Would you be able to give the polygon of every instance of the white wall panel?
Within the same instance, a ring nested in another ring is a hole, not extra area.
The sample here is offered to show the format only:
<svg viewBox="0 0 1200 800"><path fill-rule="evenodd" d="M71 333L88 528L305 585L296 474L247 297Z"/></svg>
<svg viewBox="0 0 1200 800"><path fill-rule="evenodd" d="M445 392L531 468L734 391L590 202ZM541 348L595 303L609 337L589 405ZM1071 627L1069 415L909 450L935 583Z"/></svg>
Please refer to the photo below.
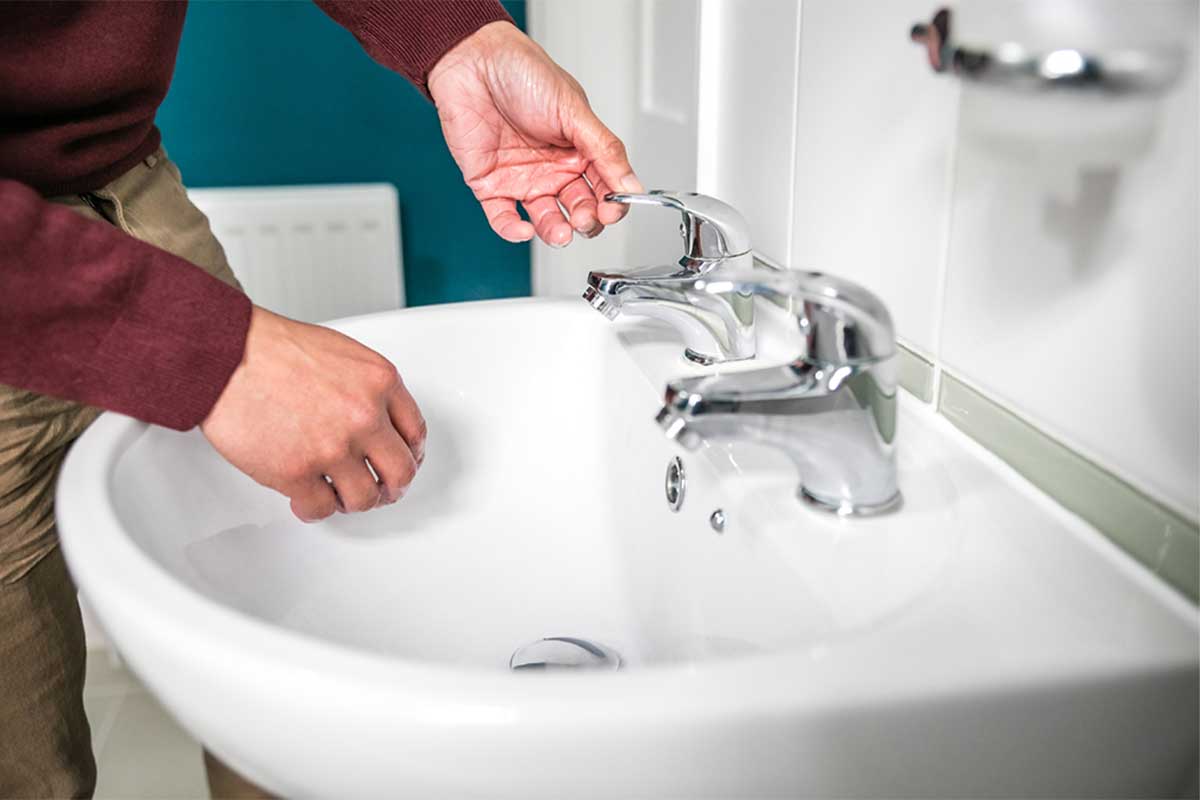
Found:
<svg viewBox="0 0 1200 800"><path fill-rule="evenodd" d="M701 121L700 191L717 196L740 210L748 221L755 251L778 264L789 262L791 240L794 137L799 10L799 0L709 0L703 4L700 103L704 116Z"/></svg>
<svg viewBox="0 0 1200 800"><path fill-rule="evenodd" d="M928 354L936 350L939 271L943 260L949 204L948 180L956 125L958 86L956 80L934 75L907 36L913 22L929 18L936 4L921 0L880 3L873 0L804 0L802 5L795 175L795 200L791 266L828 271L859 282L876 292L890 306L900 337ZM781 115L764 124L785 125Z"/></svg>
<svg viewBox="0 0 1200 800"><path fill-rule="evenodd" d="M1200 292L1197 94L1195 61L1180 84L1159 101L1061 95L1029 97L971 87L964 93L941 356L948 365L1081 452L1194 518L1200 482L1200 387L1198 383ZM1195 55L1197 22L1195 2L1095 3L1081 8L1104 19L1059 34L1060 45L1104 46L1096 31L1105 29L1151 46L1187 45ZM1008 13L999 15L1012 38L1047 35L1034 27L1022 32ZM994 27L964 13L962 22L981 39ZM993 5L971 8L996 13Z"/></svg>

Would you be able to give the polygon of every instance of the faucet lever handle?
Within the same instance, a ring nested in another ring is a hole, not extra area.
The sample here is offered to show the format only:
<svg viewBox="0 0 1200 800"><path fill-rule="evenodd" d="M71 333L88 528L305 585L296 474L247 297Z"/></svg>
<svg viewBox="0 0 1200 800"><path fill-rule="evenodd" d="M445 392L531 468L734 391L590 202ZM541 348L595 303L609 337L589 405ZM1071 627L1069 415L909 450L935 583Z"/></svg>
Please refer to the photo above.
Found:
<svg viewBox="0 0 1200 800"><path fill-rule="evenodd" d="M686 245L682 265L694 269L703 266L703 262L711 262L734 258L748 254L751 249L748 226L743 216L731 206L715 198L698 193L667 190L653 190L646 194L612 193L605 196L605 201L633 205L653 205L677 209L682 215L681 231Z"/></svg>

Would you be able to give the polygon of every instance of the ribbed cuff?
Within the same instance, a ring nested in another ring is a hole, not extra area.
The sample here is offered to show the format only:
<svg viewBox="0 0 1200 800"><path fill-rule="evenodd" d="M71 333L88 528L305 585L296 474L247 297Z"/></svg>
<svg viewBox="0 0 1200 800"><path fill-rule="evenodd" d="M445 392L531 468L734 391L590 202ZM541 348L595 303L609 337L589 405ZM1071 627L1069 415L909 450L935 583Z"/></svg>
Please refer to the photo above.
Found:
<svg viewBox="0 0 1200 800"><path fill-rule="evenodd" d="M490 0L318 0L318 5L337 21L353 33L370 55L379 63L403 75L429 98L428 79L430 71L449 50L485 25L498 21L513 22L500 3Z"/></svg>
<svg viewBox="0 0 1200 800"><path fill-rule="evenodd" d="M186 431L204 421L242 359L253 306L247 296L179 258L176 263L140 271L140 286L129 293L128 304L78 373L90 403L169 428Z"/></svg>

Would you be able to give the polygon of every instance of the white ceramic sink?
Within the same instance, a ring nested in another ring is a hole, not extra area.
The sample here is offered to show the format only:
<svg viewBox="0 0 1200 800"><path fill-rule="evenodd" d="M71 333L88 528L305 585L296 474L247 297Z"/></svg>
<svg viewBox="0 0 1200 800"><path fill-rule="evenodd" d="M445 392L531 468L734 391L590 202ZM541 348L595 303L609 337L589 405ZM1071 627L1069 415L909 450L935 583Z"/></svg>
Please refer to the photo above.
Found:
<svg viewBox="0 0 1200 800"><path fill-rule="evenodd" d="M297 797L622 797L1170 795L1194 780L1197 746L1198 627L1196 609L1152 580L1087 526L1054 505L921 404L904 395L899 422L901 512L873 519L842 519L804 507L794 497L796 477L779 455L742 443L683 453L653 423L665 379L689 371L670 332L651 323L608 323L580 301L520 300L415 309L348 320L335 326L393 359L428 418L427 463L406 499L387 509L306 526L291 518L286 501L224 465L197 432L179 434L106 413L71 451L58 491L61 536L70 567L110 636L133 668L187 728L229 763L277 793ZM509 671L509 656L520 646L546 636L579 637L614 649L624 661L620 671ZM664 499L664 470L680 454L688 472L684 506L674 514ZM728 520L722 534L708 524L718 507Z"/></svg>

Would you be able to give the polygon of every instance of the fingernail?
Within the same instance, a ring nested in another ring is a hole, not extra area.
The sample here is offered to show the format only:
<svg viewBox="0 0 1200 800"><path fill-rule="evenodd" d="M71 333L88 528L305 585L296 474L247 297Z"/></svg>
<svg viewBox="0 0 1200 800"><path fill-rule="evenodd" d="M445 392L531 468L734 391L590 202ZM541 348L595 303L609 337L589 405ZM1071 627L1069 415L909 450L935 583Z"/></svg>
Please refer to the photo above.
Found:
<svg viewBox="0 0 1200 800"><path fill-rule="evenodd" d="M621 187L622 191L630 193L640 193L644 192L644 187L635 175L631 173L621 180Z"/></svg>
<svg viewBox="0 0 1200 800"><path fill-rule="evenodd" d="M602 231L602 225L596 224L581 232L587 239L593 238L597 235Z"/></svg>

